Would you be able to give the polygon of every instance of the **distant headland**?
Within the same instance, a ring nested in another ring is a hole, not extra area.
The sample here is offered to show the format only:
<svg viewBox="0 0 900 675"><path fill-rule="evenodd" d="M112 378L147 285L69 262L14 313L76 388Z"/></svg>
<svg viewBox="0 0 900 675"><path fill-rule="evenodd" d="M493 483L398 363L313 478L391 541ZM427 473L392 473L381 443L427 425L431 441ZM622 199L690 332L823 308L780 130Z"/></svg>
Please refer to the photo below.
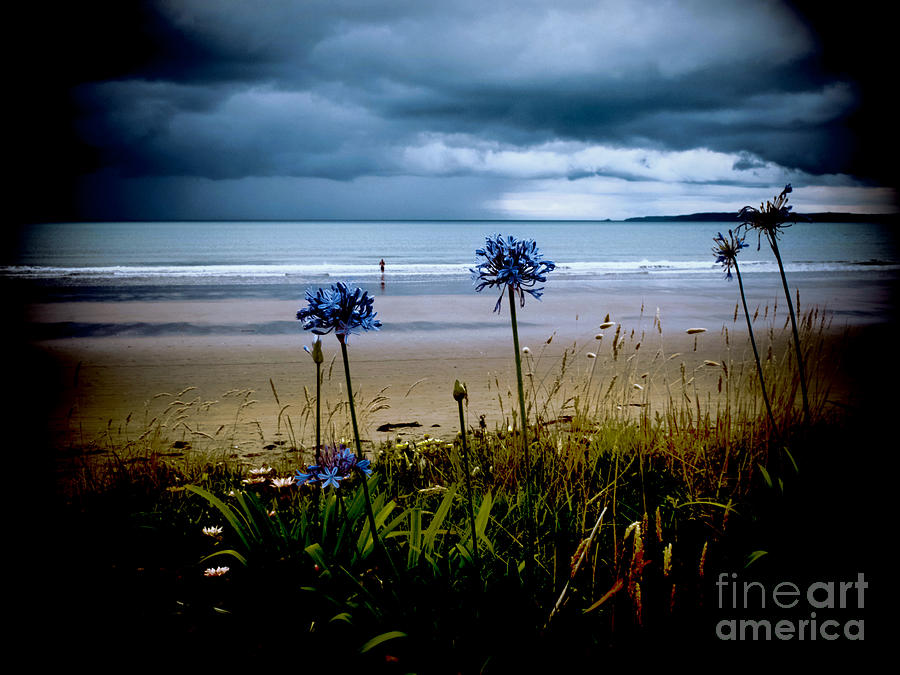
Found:
<svg viewBox="0 0 900 675"><path fill-rule="evenodd" d="M900 221L900 214L868 214L837 212L820 212L814 213L796 214L809 222L826 223L854 223L859 222L885 224L893 224ZM649 216L627 218L623 222L741 222L737 212L702 212L687 215Z"/></svg>

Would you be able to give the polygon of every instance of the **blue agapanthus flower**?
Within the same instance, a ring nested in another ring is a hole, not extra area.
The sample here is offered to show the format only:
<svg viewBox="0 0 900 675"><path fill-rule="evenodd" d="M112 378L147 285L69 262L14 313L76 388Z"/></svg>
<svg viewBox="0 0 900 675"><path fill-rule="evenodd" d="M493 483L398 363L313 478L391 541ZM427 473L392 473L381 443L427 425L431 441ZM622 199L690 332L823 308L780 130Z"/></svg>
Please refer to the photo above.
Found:
<svg viewBox="0 0 900 675"><path fill-rule="evenodd" d="M339 467L334 466L334 467L327 468L321 473L318 476L322 483L323 490L324 489L330 486L336 488L340 488L340 481L347 477L339 474Z"/></svg>
<svg viewBox="0 0 900 675"><path fill-rule="evenodd" d="M319 288L315 292L307 291L306 298L308 305L297 312L297 319L301 321L305 330L309 330L318 335L324 335L334 331L341 340L348 338L350 334L362 331L377 330L382 326L381 322L375 318L377 314L373 309L374 298L360 288L356 287L351 288L339 281L329 289Z"/></svg>
<svg viewBox="0 0 900 675"><path fill-rule="evenodd" d="M300 485L308 484L315 485L321 485L323 489L330 487L339 488L341 481L350 477L355 469L366 476L372 475L371 465L368 459L359 460L357 456L345 446L341 444L338 448L325 447L321 454L321 463L308 465L305 471L297 470L294 477L295 484Z"/></svg>
<svg viewBox="0 0 900 675"><path fill-rule="evenodd" d="M755 229L760 235L764 233L774 241L778 238L782 230L800 220L807 220L805 217L791 212L792 206L787 205L788 196L792 191L792 184L787 184L782 192L771 201L761 204L759 209L747 205L741 209L738 216L742 222L737 229Z"/></svg>
<svg viewBox="0 0 900 675"><path fill-rule="evenodd" d="M518 297L520 306L525 306L525 292L540 300L543 288L533 288L538 283L545 283L547 273L555 269L555 264L551 261L543 259L534 240L516 240L512 235L504 239L500 234L493 237L487 237L484 248L476 250L476 256L483 259L474 269L470 269L477 284L476 291L480 291L487 287L500 287L500 295L493 311L499 312L505 291L510 287Z"/></svg>
<svg viewBox="0 0 900 675"><path fill-rule="evenodd" d="M748 246L744 241L744 237L737 236L729 229L727 240L720 231L714 239L715 245L712 250L713 254L716 255L716 263L722 263L725 273L726 279L732 280L732 267L736 265L736 256L741 249Z"/></svg>

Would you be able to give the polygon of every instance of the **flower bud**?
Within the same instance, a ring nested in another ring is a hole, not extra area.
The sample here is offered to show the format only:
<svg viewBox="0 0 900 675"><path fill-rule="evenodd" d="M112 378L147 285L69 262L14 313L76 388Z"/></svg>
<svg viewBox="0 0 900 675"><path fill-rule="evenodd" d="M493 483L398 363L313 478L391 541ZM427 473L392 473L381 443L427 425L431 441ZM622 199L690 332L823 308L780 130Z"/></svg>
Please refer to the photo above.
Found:
<svg viewBox="0 0 900 675"><path fill-rule="evenodd" d="M322 349L322 343L320 337L316 336L313 342L311 353L313 360L316 364L321 364L324 360Z"/></svg>
<svg viewBox="0 0 900 675"><path fill-rule="evenodd" d="M456 380L453 390L453 398L459 402L467 398L467 391L465 385Z"/></svg>

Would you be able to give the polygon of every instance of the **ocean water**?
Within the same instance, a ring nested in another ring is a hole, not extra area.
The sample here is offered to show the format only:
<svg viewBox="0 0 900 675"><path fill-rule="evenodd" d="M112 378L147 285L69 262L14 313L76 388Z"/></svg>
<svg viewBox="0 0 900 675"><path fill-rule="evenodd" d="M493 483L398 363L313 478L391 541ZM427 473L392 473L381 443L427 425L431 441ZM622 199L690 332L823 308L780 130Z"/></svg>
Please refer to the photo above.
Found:
<svg viewBox="0 0 900 675"><path fill-rule="evenodd" d="M26 304L93 301L181 301L241 298L291 300L302 306L306 291L340 281L357 284L378 296L473 294L472 268L486 235L498 234L535 239L544 256L558 265L548 277L545 294L585 290L607 304L617 298L631 298L636 308L646 302L671 308L682 323L731 320L738 292L736 281L726 282L712 252L713 237L728 224L648 222L425 222L252 222L72 223L37 225L26 232L17 251L6 251L0 262L0 284ZM800 289L804 304L828 309L839 323L861 325L885 322L895 314L900 276L900 260L890 227L877 224L797 224L786 230L780 244L792 293ZM221 325L194 324L175 317L168 323L26 323L28 339L126 335L244 334L248 329L239 317L222 317ZM784 299L779 271L765 240L757 251L757 236L750 234L739 259L751 309ZM253 327L259 334L296 334L296 321L289 317ZM493 307L495 290L488 290L485 311ZM386 261L383 276L377 263Z"/></svg>
<svg viewBox="0 0 900 675"><path fill-rule="evenodd" d="M723 275L711 252L714 236L735 223L470 221L354 222L172 222L150 223L64 223L35 225L25 232L18 250L6 252L0 263L0 280L22 283L39 290L45 299L215 297L231 294L271 297L302 297L299 291L343 280L386 293L472 293L471 267L475 264L475 250L483 245L486 235L499 234L535 239L545 258L555 261L554 283L612 283L624 281L666 286L692 279L697 282L720 280ZM900 272L900 259L890 226L864 223L798 223L785 231L780 246L787 273L860 279L894 276ZM757 251L757 235L749 234L739 259L744 277L776 274L777 266L765 240ZM383 277L378 264L383 258L386 266Z"/></svg>

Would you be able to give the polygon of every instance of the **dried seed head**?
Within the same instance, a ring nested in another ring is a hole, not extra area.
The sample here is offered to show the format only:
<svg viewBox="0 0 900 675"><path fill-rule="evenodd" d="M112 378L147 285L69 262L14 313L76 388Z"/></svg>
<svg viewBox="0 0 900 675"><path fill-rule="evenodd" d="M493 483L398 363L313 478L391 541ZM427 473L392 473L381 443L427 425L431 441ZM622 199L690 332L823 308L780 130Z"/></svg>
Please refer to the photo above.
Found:
<svg viewBox="0 0 900 675"><path fill-rule="evenodd" d="M635 616L638 625L642 625L642 608L641 589L639 583L634 583L633 597Z"/></svg>
<svg viewBox="0 0 900 675"><path fill-rule="evenodd" d="M629 535L635 530L637 530L637 536L641 535L640 534L640 525L641 525L640 521L635 521L627 527L623 536L623 541L628 538Z"/></svg>
<svg viewBox="0 0 900 675"><path fill-rule="evenodd" d="M580 558L584 552L587 545L589 541L589 538L584 538L579 544L571 558L570 563L570 576L574 576L576 570L576 566Z"/></svg>
<svg viewBox="0 0 900 675"><path fill-rule="evenodd" d="M663 550L663 572L664 576L668 576L671 572L672 554L672 543L669 543Z"/></svg>
<svg viewBox="0 0 900 675"><path fill-rule="evenodd" d="M641 527L640 523L636 523L633 540L633 552L629 576L632 578L639 578L643 567L643 554L644 550L641 532Z"/></svg>
<svg viewBox="0 0 900 675"><path fill-rule="evenodd" d="M690 328L686 330L686 333L690 335L706 332L706 328Z"/></svg>
<svg viewBox="0 0 900 675"><path fill-rule="evenodd" d="M708 546L708 542L705 542L702 550L698 567L698 576L702 579L704 575Z"/></svg>

